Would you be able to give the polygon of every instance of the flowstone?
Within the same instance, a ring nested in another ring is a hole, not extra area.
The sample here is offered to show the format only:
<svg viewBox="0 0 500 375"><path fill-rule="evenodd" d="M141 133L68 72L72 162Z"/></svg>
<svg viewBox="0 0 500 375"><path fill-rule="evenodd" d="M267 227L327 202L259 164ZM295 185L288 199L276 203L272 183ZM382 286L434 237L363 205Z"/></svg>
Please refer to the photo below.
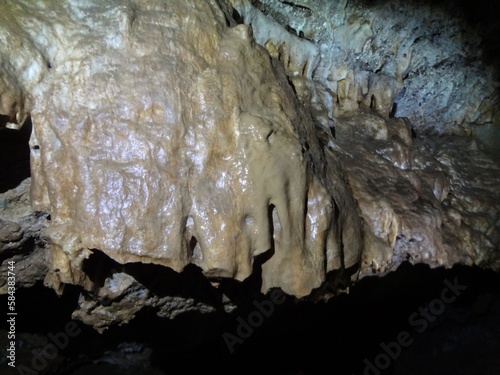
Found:
<svg viewBox="0 0 500 375"><path fill-rule="evenodd" d="M254 41L251 27L233 21L228 3L213 1L144 1L130 2L65 2L64 6L38 1L20 1L1 5L2 112L14 120L31 115L33 130L31 140L31 204L36 211L49 212L51 219L45 232L50 243L46 284L61 292L63 284L76 284L93 291L96 283L84 272L84 263L97 249L118 263L155 263L179 272L192 262L210 279L231 278L242 281L251 274L255 256L270 251L269 259L262 267L262 292L277 286L295 296L305 296L323 283L327 271L352 267L359 263L362 243L360 220L334 154L326 156L316 136L312 119L303 113L281 66Z"/></svg>

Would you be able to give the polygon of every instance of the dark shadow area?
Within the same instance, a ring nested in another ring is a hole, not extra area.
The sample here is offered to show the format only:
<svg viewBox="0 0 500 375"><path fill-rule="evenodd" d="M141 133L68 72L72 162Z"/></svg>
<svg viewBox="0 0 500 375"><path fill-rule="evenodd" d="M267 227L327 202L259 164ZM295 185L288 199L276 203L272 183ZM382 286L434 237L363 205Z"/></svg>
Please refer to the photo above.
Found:
<svg viewBox="0 0 500 375"><path fill-rule="evenodd" d="M476 34L482 36L483 40L477 55L473 56L467 56L465 60L465 64L471 64L479 61L486 65L492 65L495 67L497 79L500 75L500 18L497 16L500 8L500 0L479 0L475 1L463 0L411 0L406 2L408 6L421 7L425 5L429 5L447 12L452 16L456 16L460 17L464 20L464 24L471 26ZM390 4L392 0L353 0L352 3L369 9L386 4Z"/></svg>
<svg viewBox="0 0 500 375"><path fill-rule="evenodd" d="M0 118L0 194L16 187L25 179L30 176L30 152L28 144L32 129L32 123L30 117L26 120L22 127L18 130L7 128L5 126L9 121L9 117L1 115Z"/></svg>
<svg viewBox="0 0 500 375"><path fill-rule="evenodd" d="M243 24L244 22L243 18L241 16L237 10L233 8L232 16L234 20L237 24Z"/></svg>
<svg viewBox="0 0 500 375"><path fill-rule="evenodd" d="M88 258L84 260L82 267L83 272L85 273L94 284L95 286L101 288L104 284L106 278L111 277L114 273L119 272L123 269L123 265L115 261L100 250L93 249L91 254Z"/></svg>
<svg viewBox="0 0 500 375"><path fill-rule="evenodd" d="M33 238L29 238L22 244L20 248L12 249L7 249L0 253L0 264L4 263L7 260L17 254L21 255L22 254L28 254L33 251L33 249L35 245L35 239Z"/></svg>
<svg viewBox="0 0 500 375"><path fill-rule="evenodd" d="M452 269L431 269L425 265L413 266L406 262L396 271L384 277L365 277L351 287L350 294L342 294L325 302L300 301L283 294L281 302L272 304L270 295L254 294L241 300L238 308L229 313L218 312L209 314L187 313L170 320L158 318L152 310L142 310L130 324L112 327L101 335L78 322L81 333L71 340L67 348L59 353L58 364L45 374L76 374L77 367L92 364L107 351L114 350L122 343L140 343L152 349L151 365L166 374L350 374L497 374L500 369L494 360L500 350L500 274L474 267L457 266ZM76 303L79 288L69 287L61 298L48 289L38 285L32 288L17 291L18 310L17 333L45 334L60 331L71 318L71 312ZM395 359L390 358L386 370L366 370L367 363L383 364L383 345L391 346L402 332L407 332L412 343L401 349ZM157 268L147 268L149 275L135 269L135 276L158 291L156 279L170 278L171 282L187 282L180 276L176 279ZM223 336L231 335L239 340L232 344L232 354ZM188 292L193 286L176 285L178 289ZM444 308L438 310L446 287ZM117 373L124 373L116 363L108 366L117 368ZM456 299L450 290L450 284L457 290ZM6 305L6 296L1 296L0 303ZM0 328L5 331L6 323L3 318Z"/></svg>
<svg viewBox="0 0 500 375"><path fill-rule="evenodd" d="M258 298L262 296L261 290L262 282L262 265L274 255L274 245L273 248L255 257L252 266L252 274L247 278L241 282L231 279L222 279L218 280L219 284L218 289L219 292L225 294L233 303L239 307L247 304L252 301L253 298Z"/></svg>
<svg viewBox="0 0 500 375"><path fill-rule="evenodd" d="M220 295L215 290L208 279L204 276L202 270L194 264L187 265L182 272L178 273L168 267L154 264L148 264L135 262L129 263L123 265L115 261L101 251L97 250L93 250L93 254L83 262L83 270L97 287L102 287L107 278L118 272L122 272L131 276L155 295L160 297L169 296L175 296L195 299L197 301L203 302L214 305L220 304Z"/></svg>
<svg viewBox="0 0 500 375"><path fill-rule="evenodd" d="M310 295L304 298L305 300L313 302L326 301L330 298L346 292L353 284L352 280L358 275L359 267L359 263L348 268L344 269L333 270L327 273L324 281L320 287L313 290Z"/></svg>
<svg viewBox="0 0 500 375"><path fill-rule="evenodd" d="M151 264L133 263L129 263L123 266L123 271L133 277L156 295L161 296L177 296L189 298L193 298L194 300L211 304L219 304L219 296L215 291L210 282L203 274L202 269L193 264L188 264L180 274L167 267Z"/></svg>

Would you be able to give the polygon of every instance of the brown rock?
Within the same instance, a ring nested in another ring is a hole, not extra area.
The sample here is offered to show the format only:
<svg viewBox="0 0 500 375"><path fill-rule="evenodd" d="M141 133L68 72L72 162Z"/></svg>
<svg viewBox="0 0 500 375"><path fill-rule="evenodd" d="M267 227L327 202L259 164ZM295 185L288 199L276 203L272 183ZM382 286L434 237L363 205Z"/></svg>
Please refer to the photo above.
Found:
<svg viewBox="0 0 500 375"><path fill-rule="evenodd" d="M353 203L346 188L340 201L332 188L345 182L328 182L324 174L326 160L315 137L312 121L300 113L300 106L286 82L286 78L264 49L255 44L250 27L244 25L226 27L226 16L215 1L158 1L148 0L135 3L109 2L72 3L63 8L47 3L43 7L28 1L2 6L1 13L10 20L2 24L2 32L18 45L15 56L3 47L2 54L15 68L1 73L14 80L29 99L24 103L32 116L34 130L31 138L32 183L32 204L35 209L49 212L52 219L47 231L52 247L49 257L51 271L45 282L58 290L61 283L76 283L91 289L91 282L82 270L82 263L95 248L121 263L136 262L161 264L180 272L190 262L199 266L208 277L244 279L252 272L253 257L271 249L274 253L263 269L263 291L279 286L288 293L302 297L321 284L327 270L325 264L345 266L325 258L331 253L355 265L360 255L360 222L356 219L345 219L357 213L342 213L338 222L331 217L335 206L340 211ZM337 229L350 220L350 228L345 230L344 247L340 249ZM24 32L21 37L14 31L21 24Z"/></svg>

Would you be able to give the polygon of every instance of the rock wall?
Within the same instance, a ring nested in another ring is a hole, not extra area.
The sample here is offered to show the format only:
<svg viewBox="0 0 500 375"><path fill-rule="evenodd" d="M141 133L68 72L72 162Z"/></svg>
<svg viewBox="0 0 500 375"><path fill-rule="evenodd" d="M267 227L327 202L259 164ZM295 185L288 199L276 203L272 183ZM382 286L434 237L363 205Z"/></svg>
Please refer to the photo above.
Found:
<svg viewBox="0 0 500 375"><path fill-rule="evenodd" d="M365 274L381 274L395 269L404 261L429 264L433 266L450 266L458 263L500 269L500 232L498 224L500 209L500 194L497 188L500 184L500 167L470 139L456 136L412 138L409 122L401 119L386 120L372 111L337 118L336 138L331 141L331 147L338 151L366 225L364 250Z"/></svg>
<svg viewBox="0 0 500 375"><path fill-rule="evenodd" d="M54 2L20 0L0 5L0 135L32 131L29 143L31 177L17 187L9 181L0 183L0 254L4 269L8 258L32 266L19 277L25 287L41 279L60 294L68 283L83 287L75 316L102 331L111 324L127 322L143 307L155 308L161 317L173 317L182 312L234 308L228 296L206 297L227 280L247 281L257 276L263 293L277 287L296 297L325 292L353 277L394 271L404 260L444 267L459 263L500 269L500 168L483 146L495 147L498 95L494 63L488 63L482 37L461 21L461 14L438 5L379 1L323 1L169 0ZM184 290L197 274L194 267L213 283L200 293ZM14 143L4 150L1 160L14 148Z"/></svg>
<svg viewBox="0 0 500 375"><path fill-rule="evenodd" d="M408 117L419 132L467 134L485 129L492 137L500 125L498 114L499 93L498 72L498 42L500 38L500 24L494 15L497 6L496 2L482 1L476 4L466 1L427 1L345 0L339 1L305 0L284 1L270 0L231 0L245 22L254 25L257 41L282 61L303 100L313 106L321 123L333 125L335 117L362 107L375 109L384 116Z"/></svg>
<svg viewBox="0 0 500 375"><path fill-rule="evenodd" d="M499 106L498 74L500 63L497 58L500 24L489 12L494 6L490 2L473 6L466 2L430 1L416 2L346 0L342 1L300 0L292 1L258 0L231 0L243 21L253 26L256 41L283 63L289 79L302 103L311 111L319 135L325 145L339 156L365 223L363 274L386 272L395 268L405 259L437 265L449 265L459 262L498 268L500 199L496 186L500 186L500 168L494 160L498 154Z"/></svg>
<svg viewBox="0 0 500 375"><path fill-rule="evenodd" d="M91 291L94 283L83 270L83 263L97 249L121 264L135 262L159 264L180 272L190 262L200 267L207 277L245 279L252 273L253 258L265 252L273 251L262 270L263 292L278 286L288 293L303 297L322 284L328 271L357 265L361 250L360 222L347 187L340 191L341 171L326 175L327 164L335 163L333 156L326 158L317 140L311 119L302 113L282 70L255 41L248 25L238 25L217 1L120 2L68 2L63 6L43 2L21 1L1 7L3 113L20 122L28 112L34 125L31 140L31 203L36 211L49 212L51 219L45 232L50 241L48 285L60 290L65 283L79 284Z"/></svg>

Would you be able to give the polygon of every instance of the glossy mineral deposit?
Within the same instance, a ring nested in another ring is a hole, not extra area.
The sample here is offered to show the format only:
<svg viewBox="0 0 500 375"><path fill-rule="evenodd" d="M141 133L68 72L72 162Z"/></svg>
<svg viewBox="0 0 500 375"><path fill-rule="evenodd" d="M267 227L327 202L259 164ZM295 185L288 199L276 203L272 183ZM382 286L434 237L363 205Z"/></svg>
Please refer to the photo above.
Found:
<svg viewBox="0 0 500 375"><path fill-rule="evenodd" d="M46 233L52 245L49 257L50 271L45 282L59 290L61 283L81 284L90 289L92 283L82 269L82 263L96 248L122 264L131 262L154 263L180 271L189 263L199 265L207 277L245 279L252 271L253 257L270 250L273 254L263 268L263 292L274 286L301 297L320 285L329 269L358 264L361 248L360 223L346 187L342 200L334 201L341 175L324 175L327 162L315 138L312 121L303 115L281 68L273 62L267 51L255 43L250 26L237 24L216 1L143 1L134 2L110 1L65 2L21 1L1 5L3 112L19 119L30 114L33 122L31 145L32 205L37 210L50 213L51 221ZM345 210L337 221L334 210Z"/></svg>

